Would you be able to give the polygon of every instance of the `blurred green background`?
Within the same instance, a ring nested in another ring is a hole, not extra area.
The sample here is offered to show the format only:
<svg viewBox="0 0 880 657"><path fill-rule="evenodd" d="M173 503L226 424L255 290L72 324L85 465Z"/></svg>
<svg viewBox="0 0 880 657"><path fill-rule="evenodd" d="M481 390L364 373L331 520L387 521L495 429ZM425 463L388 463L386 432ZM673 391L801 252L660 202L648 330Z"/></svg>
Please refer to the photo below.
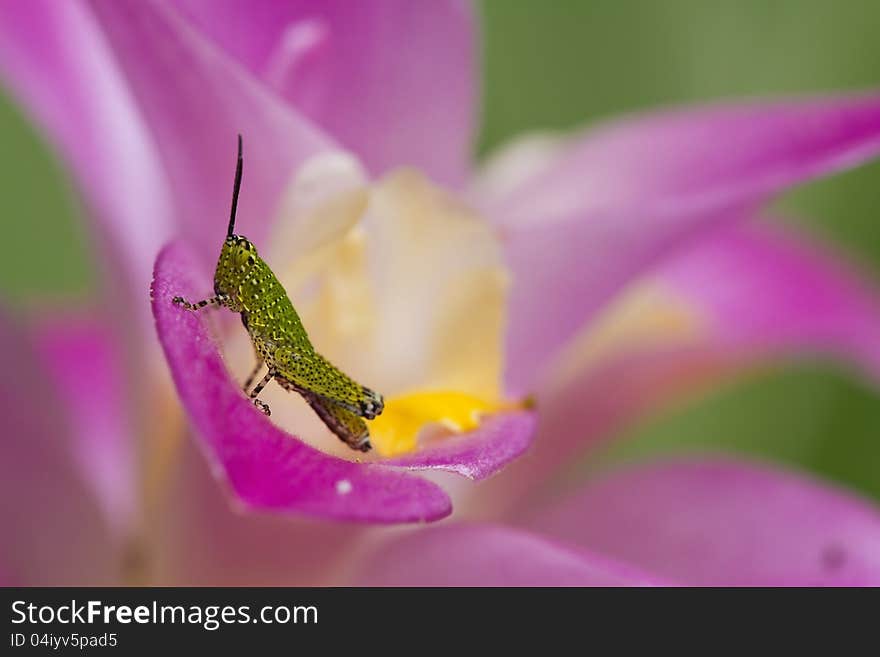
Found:
<svg viewBox="0 0 880 657"><path fill-rule="evenodd" d="M880 83L880 3L875 0L728 0L553 0L488 0L481 3L484 57L483 126L478 146L481 155L511 137L528 130L573 128L599 118L662 104L708 101L729 97L864 89ZM803 467L880 499L880 402L865 382L827 365L810 363L743 377L635 429L603 456L607 459L637 457L679 449L728 449ZM0 295L13 304L76 303L87 297L94 281L88 242L70 184L57 162L12 103L0 93L0 179L3 192L4 238L12 246L0 260ZM880 167L880 162L794 191L778 203L803 226L832 242L880 279Z"/></svg>

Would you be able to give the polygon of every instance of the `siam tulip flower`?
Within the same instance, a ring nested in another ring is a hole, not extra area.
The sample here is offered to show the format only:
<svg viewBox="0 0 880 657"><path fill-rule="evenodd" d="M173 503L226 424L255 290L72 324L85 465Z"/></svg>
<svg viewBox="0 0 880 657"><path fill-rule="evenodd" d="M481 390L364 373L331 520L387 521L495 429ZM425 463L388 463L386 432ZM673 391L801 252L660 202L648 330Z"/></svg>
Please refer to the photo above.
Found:
<svg viewBox="0 0 880 657"><path fill-rule="evenodd" d="M761 215L765 201L792 185L861 163L880 152L880 95L738 103L626 118L570 137L521 141L478 170L469 158L476 104L474 17L464 3L354 3L122 2L0 3L0 69L3 79L59 151L83 192L107 274L100 307L42 317L21 328L7 318L0 324L9 358L1 392L10 429L2 458L6 503L0 578L30 582L339 583L637 584L642 583L876 583L880 578L880 513L870 504L799 475L734 460L700 460L644 465L610 473L560 503L550 482L565 464L650 410L730 372L783 356L826 354L847 360L876 382L880 375L880 306L869 283L818 245ZM265 417L240 390L254 357L242 328L222 312L191 313L171 303L174 296L206 299L225 227L238 132L245 139L245 171L236 230L251 239L286 287L316 348L352 377L386 394L386 410L370 427L376 455L348 452L297 398L275 387L266 390L273 416ZM480 521L404 532L364 526L438 520L453 512Z"/></svg>

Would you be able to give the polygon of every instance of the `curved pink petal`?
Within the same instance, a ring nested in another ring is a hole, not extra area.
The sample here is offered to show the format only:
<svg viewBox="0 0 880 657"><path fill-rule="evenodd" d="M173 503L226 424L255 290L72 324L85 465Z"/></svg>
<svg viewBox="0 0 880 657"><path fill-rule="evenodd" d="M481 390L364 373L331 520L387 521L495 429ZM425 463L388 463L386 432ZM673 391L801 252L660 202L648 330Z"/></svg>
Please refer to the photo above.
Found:
<svg viewBox="0 0 880 657"><path fill-rule="evenodd" d="M525 411L521 412L499 414L488 419L475 431L445 439L437 444L422 448L415 454L382 461L383 465L407 467L413 469L437 469L453 472L475 480L480 480L495 474L526 451L534 439L537 418L535 412Z"/></svg>
<svg viewBox="0 0 880 657"><path fill-rule="evenodd" d="M463 183L469 168L471 141L476 127L478 67L472 10L466 2L454 0L415 4L406 0L300 2L178 0L182 13L259 77L361 158L376 177L391 168L407 165L422 169L438 182L456 186Z"/></svg>
<svg viewBox="0 0 880 657"><path fill-rule="evenodd" d="M127 283L141 294L149 282L155 254L174 232L168 203L166 181L152 142L111 50L87 6L78 2L1 0L0 5L0 76L31 116L38 123L71 170L90 207L89 218L94 219L105 242L123 255L109 254L114 275L106 278L114 282L117 272L123 273ZM143 312L142 320L148 318L148 310L139 303L130 312ZM120 295L117 303L124 304L131 298Z"/></svg>
<svg viewBox="0 0 880 657"><path fill-rule="evenodd" d="M175 464L163 490L164 499L168 501L153 530L161 539L153 542L155 552L152 584L174 586L326 586L344 583L343 574L367 536L388 530L384 527L269 513L242 512L229 504L194 441L184 440L175 455Z"/></svg>
<svg viewBox="0 0 880 657"><path fill-rule="evenodd" d="M381 544L375 552L362 561L354 583L361 586L642 586L663 584L661 580L630 567L587 551L571 548L543 537L515 529L485 525L447 525L417 531Z"/></svg>
<svg viewBox="0 0 880 657"><path fill-rule="evenodd" d="M508 342L510 386L519 392L535 382L534 375L615 291L656 262L659 257L684 246L707 229L742 216L741 209L754 206L788 186L861 163L880 153L880 96L870 95L673 111L620 122L586 134L562 148L505 195L493 199L486 210L507 236L509 262L514 274L511 302L511 329Z"/></svg>
<svg viewBox="0 0 880 657"><path fill-rule="evenodd" d="M504 250L512 278L509 300L508 329L505 340L506 367L505 379L509 394L516 396L530 393L557 357L561 349L601 308L627 282L674 247L679 247L688 232L729 218L696 216L676 217L670 226L646 228L644 215L633 213L629 215L597 215L573 217L567 220L525 230L514 229L505 233Z"/></svg>
<svg viewBox="0 0 880 657"><path fill-rule="evenodd" d="M552 511L540 513L533 526L556 537L689 585L807 585L880 586L880 509L849 494L822 485L804 476L774 470L768 467L728 461L681 461L631 467L607 476L585 487L582 492Z"/></svg>
<svg viewBox="0 0 880 657"><path fill-rule="evenodd" d="M739 223L714 233L679 256L664 263L620 300L624 303L644 291L661 294L659 305L649 305L628 316L629 325L651 326L658 309L676 308L692 326L672 335L644 335L615 349L600 351L573 372L540 392L538 407L540 420L537 437L527 460L511 464L504 474L482 488L484 500L503 500L515 509L521 494L532 494L534 488L579 452L592 447L654 411L722 378L771 358L816 357L839 357L880 385L880 294L850 267L801 236L771 225ZM575 353L567 352L570 367L577 362Z"/></svg>
<svg viewBox="0 0 880 657"><path fill-rule="evenodd" d="M880 383L880 288L868 280L869 271L859 272L842 258L836 258L805 237L769 224L752 224L727 229L661 268L655 280L707 316L711 326L711 339L716 349L734 353L747 353L754 350L792 353L802 351L845 358Z"/></svg>
<svg viewBox="0 0 880 657"><path fill-rule="evenodd" d="M495 199L496 219L503 226L531 225L592 211L630 209L653 216L686 213L711 213L761 202L785 188L872 159L880 150L880 94L800 98L664 110L608 123L587 131L556 150L555 156L544 156L542 164L503 197Z"/></svg>
<svg viewBox="0 0 880 657"><path fill-rule="evenodd" d="M132 425L132 409L118 345L114 334L106 322L99 321L97 312L93 317L66 315L62 314L39 322L33 333L37 353L44 370L53 384L69 422L73 437L70 449L85 482L92 486L94 495L105 513L108 525L121 537L132 530L137 520L138 502L135 431Z"/></svg>
<svg viewBox="0 0 880 657"><path fill-rule="evenodd" d="M452 512L450 500L441 489L428 481L374 465L360 464L332 457L312 448L277 428L247 399L229 375L203 318L171 303L174 295L195 297L212 288L206 276L199 275L192 255L181 245L171 245L161 252L156 264L152 293L157 330L181 398L199 435L200 443L217 476L227 480L238 501L252 508L282 512L295 512L322 517L374 522L402 522L438 519Z"/></svg>
<svg viewBox="0 0 880 657"><path fill-rule="evenodd" d="M0 344L3 366L0 370L0 412L4 425L0 447L0 525L4 528L0 540L0 564L6 577L15 585L107 585L118 575L120 546L111 534L89 484L84 481L77 465L64 405L55 394L54 388L42 373L38 358L24 335L4 314L0 314Z"/></svg>
<svg viewBox="0 0 880 657"><path fill-rule="evenodd" d="M331 140L266 89L245 69L195 29L168 4L152 0L125 2L93 0L89 4L119 63L160 154L173 200L175 225L206 259L213 260L226 230L234 172L236 134L243 134L245 149L244 175L237 230L259 241L293 172L309 157L333 147Z"/></svg>

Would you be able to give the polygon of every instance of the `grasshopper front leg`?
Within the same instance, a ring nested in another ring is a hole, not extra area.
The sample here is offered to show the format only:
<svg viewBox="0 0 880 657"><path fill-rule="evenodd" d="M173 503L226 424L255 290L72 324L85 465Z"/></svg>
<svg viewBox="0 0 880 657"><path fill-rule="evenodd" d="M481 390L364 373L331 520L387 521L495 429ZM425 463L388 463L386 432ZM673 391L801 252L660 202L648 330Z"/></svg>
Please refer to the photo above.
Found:
<svg viewBox="0 0 880 657"><path fill-rule="evenodd" d="M180 305L188 310L195 311L199 310L207 306L221 306L226 305L228 298L226 295L219 295L193 303L188 301L181 296L177 296L173 297L172 302L176 305Z"/></svg>

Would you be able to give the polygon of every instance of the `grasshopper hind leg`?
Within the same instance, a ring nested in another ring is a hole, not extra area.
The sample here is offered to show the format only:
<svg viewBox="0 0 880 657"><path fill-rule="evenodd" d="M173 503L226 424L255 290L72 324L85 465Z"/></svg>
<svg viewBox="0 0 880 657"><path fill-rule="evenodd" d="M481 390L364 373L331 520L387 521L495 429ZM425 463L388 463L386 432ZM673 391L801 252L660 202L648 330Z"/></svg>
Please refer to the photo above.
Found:
<svg viewBox="0 0 880 657"><path fill-rule="evenodd" d="M369 429L361 417L344 407L296 385L284 377L277 376L276 380L285 390L298 392L328 428L332 432L350 448L366 453L372 449L369 437Z"/></svg>
<svg viewBox="0 0 880 657"><path fill-rule="evenodd" d="M368 428L362 418L335 403L327 401L313 395L305 397L308 403L329 429L349 447L358 451L367 452L372 449Z"/></svg>
<svg viewBox="0 0 880 657"><path fill-rule="evenodd" d="M327 402L343 408L357 416L367 419L373 419L383 412L384 406L383 396L353 380L318 353L298 351L288 346L277 348L272 357L282 378L289 384L288 388L311 393Z"/></svg>

